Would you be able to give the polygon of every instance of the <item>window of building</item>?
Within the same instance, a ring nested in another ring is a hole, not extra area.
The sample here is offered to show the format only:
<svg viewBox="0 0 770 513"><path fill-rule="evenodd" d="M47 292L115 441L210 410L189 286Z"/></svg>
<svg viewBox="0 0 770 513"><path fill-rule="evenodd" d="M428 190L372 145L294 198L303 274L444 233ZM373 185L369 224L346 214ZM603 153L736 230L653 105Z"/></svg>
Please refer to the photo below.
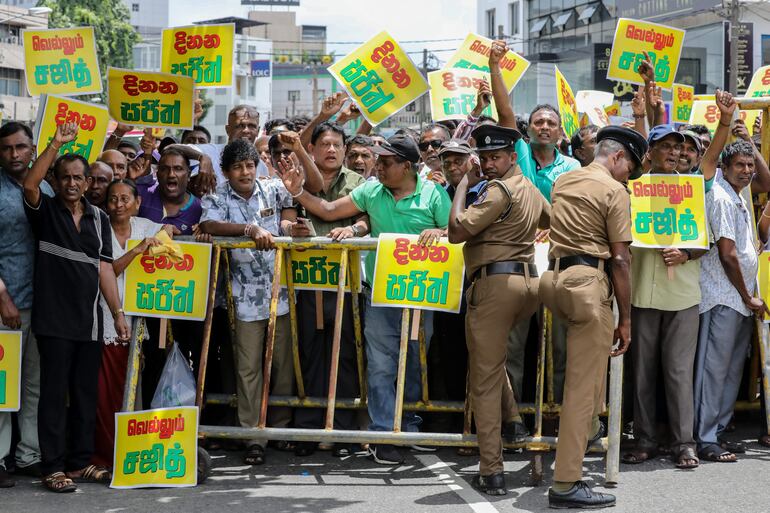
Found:
<svg viewBox="0 0 770 513"><path fill-rule="evenodd" d="M599 9L599 4L593 4L588 6L583 10L578 18L579 21L583 21L585 24L589 24L596 13Z"/></svg>
<svg viewBox="0 0 770 513"><path fill-rule="evenodd" d="M510 18L510 35L518 35L520 32L519 26L520 24L520 3L518 0L509 4Z"/></svg>
<svg viewBox="0 0 770 513"><path fill-rule="evenodd" d="M490 9L486 11L486 28L487 36L491 38L495 38L495 28L496 30L495 23L496 23L495 16L495 9Z"/></svg>
<svg viewBox="0 0 770 513"><path fill-rule="evenodd" d="M553 30L564 30L567 26L574 13L575 12L571 9L566 12L562 13L556 17L552 26Z"/></svg>
<svg viewBox="0 0 770 513"><path fill-rule="evenodd" d="M548 17L530 22L532 23L530 30L530 34L534 35L538 35L542 32L546 25L548 21Z"/></svg>
<svg viewBox="0 0 770 513"><path fill-rule="evenodd" d="M18 36L20 36L20 27L12 25L0 25L0 42L10 44L22 45L22 39Z"/></svg>
<svg viewBox="0 0 770 513"><path fill-rule="evenodd" d="M20 70L5 68L0 68L0 95L20 96L21 86L21 72Z"/></svg>
<svg viewBox="0 0 770 513"><path fill-rule="evenodd" d="M413 102L409 104L408 104L405 109L406 112L415 112L416 110L416 104L417 103Z"/></svg>
<svg viewBox="0 0 770 513"><path fill-rule="evenodd" d="M248 95L251 99L256 97L256 81L257 81L256 77L247 77L248 83Z"/></svg>
<svg viewBox="0 0 770 513"><path fill-rule="evenodd" d="M296 102L300 100L300 91L298 90L292 90L288 91L288 101L292 102Z"/></svg>
<svg viewBox="0 0 770 513"><path fill-rule="evenodd" d="M215 105L215 125L223 126L227 124L227 119L228 109L227 105Z"/></svg>
<svg viewBox="0 0 770 513"><path fill-rule="evenodd" d="M139 4L137 3L132 3L132 12L139 12Z"/></svg>

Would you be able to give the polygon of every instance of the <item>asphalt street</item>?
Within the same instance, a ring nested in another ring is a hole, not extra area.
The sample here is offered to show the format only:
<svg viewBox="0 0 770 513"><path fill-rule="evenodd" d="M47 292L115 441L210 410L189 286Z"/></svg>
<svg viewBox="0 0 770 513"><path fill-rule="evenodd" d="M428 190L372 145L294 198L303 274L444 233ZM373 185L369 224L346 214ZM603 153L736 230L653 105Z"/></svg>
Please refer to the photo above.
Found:
<svg viewBox="0 0 770 513"><path fill-rule="evenodd" d="M395 468L379 466L360 454L339 460L322 450L307 458L297 458L293 454L268 450L266 465L258 467L243 466L239 452L213 452L214 470L207 482L195 488L173 489L112 490L101 485L85 484L74 494L58 496L43 489L38 479L21 478L15 488L0 491L0 513L54 512L208 512L225 513L248 512L284 513L317 512L397 512L486 513L520 511L533 512L548 511L546 495L552 473L553 453L546 456L546 474L543 486L533 488L526 486L529 475L529 458L522 454L505 454L509 494L502 497L490 497L476 492L469 484L478 467L474 457L458 456L455 449L447 448L432 454L409 452L404 464ZM754 430L744 426L739 437L748 442L748 450L737 463L702 463L701 467L692 471L676 470L671 461L662 457L641 465L621 465L620 485L612 491L619 499L612 513L691 512L730 512L757 513L770 512L770 450L754 443ZM586 465L589 479L602 486L604 461L597 455L587 458Z"/></svg>

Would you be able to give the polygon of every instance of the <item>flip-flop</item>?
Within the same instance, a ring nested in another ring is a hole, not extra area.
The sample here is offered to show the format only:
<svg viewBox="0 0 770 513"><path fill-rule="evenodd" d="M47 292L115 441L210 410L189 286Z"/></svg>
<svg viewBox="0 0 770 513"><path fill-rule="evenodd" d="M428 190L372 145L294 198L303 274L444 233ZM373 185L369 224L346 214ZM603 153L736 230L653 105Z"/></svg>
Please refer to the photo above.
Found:
<svg viewBox="0 0 770 513"><path fill-rule="evenodd" d="M732 463L737 462L737 459L733 453L723 449L718 444L712 444L702 449L699 453L700 458L707 461L722 463ZM733 456L734 459L720 459L723 457L728 455Z"/></svg>
<svg viewBox="0 0 770 513"><path fill-rule="evenodd" d="M100 467L95 465L88 465L88 466L80 470L80 475L74 475L74 472L68 472L66 477L76 482L108 483L112 480L112 476L109 470L104 467Z"/></svg>
<svg viewBox="0 0 770 513"><path fill-rule="evenodd" d="M692 447L687 447L678 452L676 463L675 466L680 469L691 469L699 467L699 460ZM696 463L687 463L687 461L693 461Z"/></svg>
<svg viewBox="0 0 770 513"><path fill-rule="evenodd" d="M70 493L77 490L77 485L62 472L56 472L43 477L43 483L46 488L56 493Z"/></svg>
<svg viewBox="0 0 770 513"><path fill-rule="evenodd" d="M626 464L639 464L653 458L657 455L655 450L636 449L631 451L624 454L622 458L622 462Z"/></svg>

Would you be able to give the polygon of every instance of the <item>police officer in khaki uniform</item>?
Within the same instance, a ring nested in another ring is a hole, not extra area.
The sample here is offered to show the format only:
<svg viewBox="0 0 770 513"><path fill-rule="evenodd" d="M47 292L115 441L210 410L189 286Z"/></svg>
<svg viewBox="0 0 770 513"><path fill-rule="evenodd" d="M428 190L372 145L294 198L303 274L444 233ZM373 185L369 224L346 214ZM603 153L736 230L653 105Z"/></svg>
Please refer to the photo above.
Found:
<svg viewBox="0 0 770 513"><path fill-rule="evenodd" d="M472 283L467 292L466 337L469 356L470 398L475 420L480 456L480 472L473 484L491 496L506 494L501 433L511 442L522 442L528 434L520 416L505 368L508 334L515 323L532 315L538 306L538 276L534 261L534 239L537 228L548 228L550 217L550 206L532 183L523 176L516 162L515 142L522 137L518 130L490 125L483 125L472 132L480 162L471 156L468 164L470 168L456 189L449 221L448 239L453 243L465 242L464 253L467 276ZM466 195L483 177L489 181L474 203L466 209ZM445 147L444 151L461 151L456 147Z"/></svg>
<svg viewBox="0 0 770 513"><path fill-rule="evenodd" d="M557 316L568 321L567 338L567 360L564 398L562 402L553 487L549 490L549 505L553 508L598 508L615 505L615 496L592 491L582 480L582 460L588 446L602 435L598 415L603 408L608 357L623 354L630 345L630 258L629 245L632 240L630 206L630 198L626 185L628 181L642 175L642 158L648 149L645 139L635 130L615 126L602 128L598 133L595 159L590 165L563 175L556 180L552 195L551 245L549 270L541 277L539 289L541 300ZM619 322L613 333L614 322L612 309L613 291L618 304ZM617 340L618 347L611 349Z"/></svg>

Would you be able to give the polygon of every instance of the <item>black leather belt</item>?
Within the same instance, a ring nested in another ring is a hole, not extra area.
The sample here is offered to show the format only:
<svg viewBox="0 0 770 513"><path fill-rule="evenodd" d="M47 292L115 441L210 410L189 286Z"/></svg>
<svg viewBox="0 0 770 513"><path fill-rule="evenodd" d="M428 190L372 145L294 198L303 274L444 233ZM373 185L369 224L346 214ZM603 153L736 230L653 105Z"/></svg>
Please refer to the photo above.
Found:
<svg viewBox="0 0 770 513"><path fill-rule="evenodd" d="M582 265L599 268L602 262L606 261L595 257L587 255L572 255L574 256L561 257L559 260L559 271L562 271L570 267L577 265ZM556 261L550 259L548 269L550 270L554 270Z"/></svg>
<svg viewBox="0 0 770 513"><path fill-rule="evenodd" d="M486 275L510 274L521 275L525 275L525 266L528 266L530 277L538 277L537 267L533 264L514 261L503 261L501 262L495 262L482 267L473 274L472 281L481 277L482 270L486 269Z"/></svg>

